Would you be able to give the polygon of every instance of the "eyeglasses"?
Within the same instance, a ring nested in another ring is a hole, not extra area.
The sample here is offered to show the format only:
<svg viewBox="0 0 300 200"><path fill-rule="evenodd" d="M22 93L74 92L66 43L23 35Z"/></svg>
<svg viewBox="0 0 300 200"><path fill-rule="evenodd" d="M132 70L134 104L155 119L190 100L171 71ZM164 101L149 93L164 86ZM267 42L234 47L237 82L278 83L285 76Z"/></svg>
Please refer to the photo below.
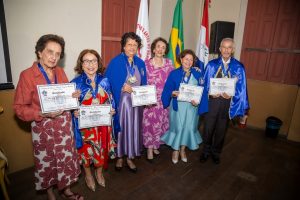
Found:
<svg viewBox="0 0 300 200"><path fill-rule="evenodd" d="M83 65L88 65L92 64L93 65L97 64L99 62L95 59L91 60L84 60L82 61Z"/></svg>

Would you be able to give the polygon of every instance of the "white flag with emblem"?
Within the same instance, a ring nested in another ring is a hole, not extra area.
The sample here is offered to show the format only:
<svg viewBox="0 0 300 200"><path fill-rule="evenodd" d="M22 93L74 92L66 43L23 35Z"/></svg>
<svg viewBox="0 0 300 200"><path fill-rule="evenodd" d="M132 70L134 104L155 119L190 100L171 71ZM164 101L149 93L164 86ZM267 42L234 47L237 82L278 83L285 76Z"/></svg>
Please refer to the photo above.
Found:
<svg viewBox="0 0 300 200"><path fill-rule="evenodd" d="M138 52L138 56L143 60L149 59L151 55L150 44L149 24L148 9L148 0L141 0L140 5L138 18L137 25L136 34L140 36L142 41L142 47Z"/></svg>

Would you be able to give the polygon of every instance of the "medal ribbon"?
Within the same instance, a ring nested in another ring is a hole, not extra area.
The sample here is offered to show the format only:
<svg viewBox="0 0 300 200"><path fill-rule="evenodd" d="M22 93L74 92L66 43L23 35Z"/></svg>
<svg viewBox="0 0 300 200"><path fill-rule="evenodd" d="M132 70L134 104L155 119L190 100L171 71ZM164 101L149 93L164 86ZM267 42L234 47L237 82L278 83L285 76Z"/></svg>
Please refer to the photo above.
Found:
<svg viewBox="0 0 300 200"><path fill-rule="evenodd" d="M191 76L191 72L189 72L191 71L187 72L183 71L183 75L182 82L188 84L189 81ZM188 74L186 73L189 73L189 76L185 76Z"/></svg>
<svg viewBox="0 0 300 200"><path fill-rule="evenodd" d="M85 73L86 78L86 82L89 86L91 90L91 94L92 94L94 100L97 96L98 90L99 89L98 84L99 86L99 80L101 80L97 78L97 74L96 73L94 81L95 83L95 89L93 89L92 84L91 86L92 80L89 78L88 77Z"/></svg>
<svg viewBox="0 0 300 200"><path fill-rule="evenodd" d="M135 73L134 61L130 64L128 60L128 57L124 54L123 53L126 64L126 66L127 70L131 77L133 77Z"/></svg>
<svg viewBox="0 0 300 200"><path fill-rule="evenodd" d="M229 68L230 67L228 62L227 66L228 66L226 70L224 64L222 61L221 68L222 66L222 71L224 75L224 77L230 77L228 76Z"/></svg>
<svg viewBox="0 0 300 200"><path fill-rule="evenodd" d="M47 74L44 69L40 63L38 63L38 66L41 72L46 80L47 84L51 84L51 82ZM57 78L55 73L55 84L57 84Z"/></svg>

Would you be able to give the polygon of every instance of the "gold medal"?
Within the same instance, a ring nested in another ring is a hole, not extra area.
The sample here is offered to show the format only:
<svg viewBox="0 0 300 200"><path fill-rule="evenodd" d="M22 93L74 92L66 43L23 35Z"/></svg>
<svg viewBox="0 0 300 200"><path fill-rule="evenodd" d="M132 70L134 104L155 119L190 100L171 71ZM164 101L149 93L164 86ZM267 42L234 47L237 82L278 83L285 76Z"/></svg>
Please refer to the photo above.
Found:
<svg viewBox="0 0 300 200"><path fill-rule="evenodd" d="M128 78L128 82L132 84L136 82L137 82L137 78L134 76L130 76L132 77Z"/></svg>

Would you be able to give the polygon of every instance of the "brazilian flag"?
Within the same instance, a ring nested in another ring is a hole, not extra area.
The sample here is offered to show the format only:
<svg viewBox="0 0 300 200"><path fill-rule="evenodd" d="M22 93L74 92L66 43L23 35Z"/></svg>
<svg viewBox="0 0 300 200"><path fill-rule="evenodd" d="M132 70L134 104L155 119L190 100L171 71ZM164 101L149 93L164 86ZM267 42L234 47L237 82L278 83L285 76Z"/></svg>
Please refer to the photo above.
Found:
<svg viewBox="0 0 300 200"><path fill-rule="evenodd" d="M183 32L183 27L182 8L182 0L177 0L177 3L174 11L172 28L169 41L169 46L170 50L168 53L167 57L171 59L173 61L175 68L178 68L180 66L178 62L177 64L176 58L179 53L184 49Z"/></svg>

